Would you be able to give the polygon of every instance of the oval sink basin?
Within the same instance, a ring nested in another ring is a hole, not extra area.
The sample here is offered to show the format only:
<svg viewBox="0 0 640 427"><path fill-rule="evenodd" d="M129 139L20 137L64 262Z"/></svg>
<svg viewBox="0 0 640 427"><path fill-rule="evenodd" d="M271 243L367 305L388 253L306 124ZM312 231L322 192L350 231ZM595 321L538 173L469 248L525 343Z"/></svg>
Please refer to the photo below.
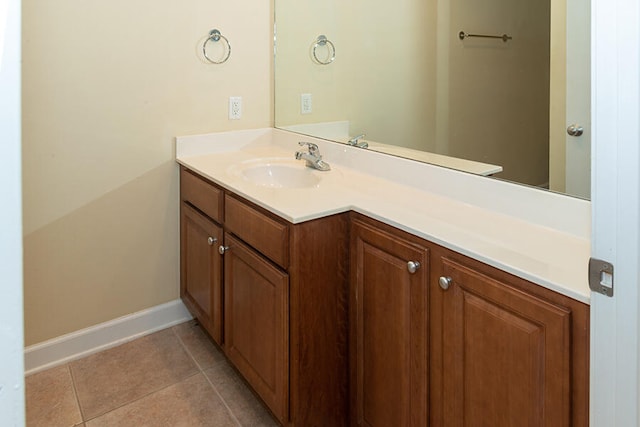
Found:
<svg viewBox="0 0 640 427"><path fill-rule="evenodd" d="M320 179L310 170L303 169L285 165L264 165L245 169L243 172L244 177L253 182L262 186L278 188L298 188L313 187L319 185Z"/></svg>
<svg viewBox="0 0 640 427"><path fill-rule="evenodd" d="M236 171L245 179L259 186L274 188L310 188L319 186L321 179L317 172L305 166L304 162L295 160L285 159L270 159L247 162L239 165Z"/></svg>

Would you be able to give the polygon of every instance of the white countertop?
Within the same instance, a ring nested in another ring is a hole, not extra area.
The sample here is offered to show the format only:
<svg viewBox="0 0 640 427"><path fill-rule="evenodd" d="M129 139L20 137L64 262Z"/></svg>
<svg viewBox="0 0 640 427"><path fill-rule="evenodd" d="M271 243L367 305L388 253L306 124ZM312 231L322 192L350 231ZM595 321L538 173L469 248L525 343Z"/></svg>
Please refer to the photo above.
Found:
<svg viewBox="0 0 640 427"><path fill-rule="evenodd" d="M257 204L290 222L297 223L337 213L353 210L588 304L590 296L587 278L587 267L590 254L590 202L522 186L454 171L326 141L269 128L255 130L182 137L177 137L176 158L179 163L216 183ZM316 143L332 170L326 173L305 168L304 161L299 161L299 167L320 178L320 184L310 188L275 188L257 185L242 176L239 165L259 159L293 159L299 140Z"/></svg>

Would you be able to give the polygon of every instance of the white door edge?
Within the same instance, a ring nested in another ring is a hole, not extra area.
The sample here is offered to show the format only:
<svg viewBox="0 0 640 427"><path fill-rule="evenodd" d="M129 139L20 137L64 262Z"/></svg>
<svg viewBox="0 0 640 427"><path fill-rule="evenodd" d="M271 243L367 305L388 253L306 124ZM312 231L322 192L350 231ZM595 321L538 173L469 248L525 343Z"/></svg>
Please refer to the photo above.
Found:
<svg viewBox="0 0 640 427"><path fill-rule="evenodd" d="M640 79L639 44L640 8L637 0L592 0L592 7L592 154L592 256L609 261L614 264L614 298L592 293L591 316L590 427L637 426L639 421L638 412L639 391L638 324L640 269L638 265L640 250L639 200L640 196L640 134L638 124L640 116Z"/></svg>

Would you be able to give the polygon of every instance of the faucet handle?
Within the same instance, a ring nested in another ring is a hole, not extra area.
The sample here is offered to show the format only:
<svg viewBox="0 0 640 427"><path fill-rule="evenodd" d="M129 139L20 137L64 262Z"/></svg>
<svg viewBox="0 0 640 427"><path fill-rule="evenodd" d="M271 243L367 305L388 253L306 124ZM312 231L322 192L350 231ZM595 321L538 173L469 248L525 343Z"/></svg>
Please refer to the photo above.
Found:
<svg viewBox="0 0 640 427"><path fill-rule="evenodd" d="M299 142L300 146L308 146L308 152L299 151L295 153L295 158L298 160L305 159L307 166L321 171L327 171L331 169L329 165L323 161L317 144L308 142Z"/></svg>
<svg viewBox="0 0 640 427"><path fill-rule="evenodd" d="M309 152L312 154L318 153L319 149L317 145L317 144L309 142L302 142L302 141L298 143L300 146L308 146Z"/></svg>
<svg viewBox="0 0 640 427"><path fill-rule="evenodd" d="M353 146L358 145L358 141L366 136L367 135L363 133L349 139L348 142L348 144Z"/></svg>

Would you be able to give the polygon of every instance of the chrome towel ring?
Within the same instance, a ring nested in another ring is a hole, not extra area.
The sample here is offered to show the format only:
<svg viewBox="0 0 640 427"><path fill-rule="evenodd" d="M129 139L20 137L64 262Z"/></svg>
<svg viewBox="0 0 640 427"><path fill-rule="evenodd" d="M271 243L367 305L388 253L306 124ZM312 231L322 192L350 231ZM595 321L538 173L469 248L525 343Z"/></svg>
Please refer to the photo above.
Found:
<svg viewBox="0 0 640 427"><path fill-rule="evenodd" d="M319 35L313 45L312 50L312 55L315 62L321 65L326 65L330 64L334 61L336 57L336 53L334 44L324 35ZM317 55L317 48L323 46L328 46L329 50L330 50L330 54L325 61L320 60Z"/></svg>
<svg viewBox="0 0 640 427"><path fill-rule="evenodd" d="M214 29L209 32L209 37L204 41L202 49L203 54L206 60L214 64L221 64L226 62L229 58L231 54L231 46L229 41L226 37L221 34L219 30ZM222 38L226 45L226 54L221 61L217 61L209 57L207 53L207 43L212 42L219 42Z"/></svg>

